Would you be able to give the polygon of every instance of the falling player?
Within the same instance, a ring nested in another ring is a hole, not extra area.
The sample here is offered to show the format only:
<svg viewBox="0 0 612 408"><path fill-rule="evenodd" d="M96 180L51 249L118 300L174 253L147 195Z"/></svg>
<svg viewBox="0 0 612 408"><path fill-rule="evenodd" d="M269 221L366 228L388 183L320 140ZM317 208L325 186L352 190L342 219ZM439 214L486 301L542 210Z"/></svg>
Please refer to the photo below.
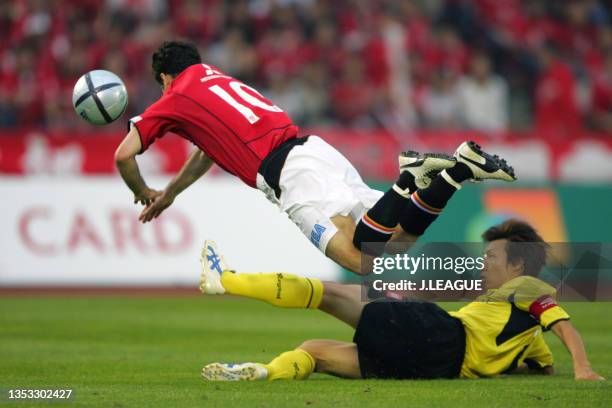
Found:
<svg viewBox="0 0 612 408"><path fill-rule="evenodd" d="M463 143L457 150L454 157L436 154L419 155L415 152L404 153L399 157L400 175L393 187L384 194L368 187L348 160L330 145L315 135L298 137L298 129L282 110L249 86L203 63L195 45L179 42L165 42L152 56L152 66L155 78L163 90L163 96L142 114L130 119L131 129L115 153L116 164L123 179L134 194L135 201L146 205L139 218L143 222L151 221L172 204L177 195L201 177L215 163L250 186L262 190L269 200L279 206L319 250L342 266L358 274L370 269L362 266L361 249L370 257L379 255L384 248L366 249L364 242L398 242L409 243L417 239L440 213L448 200L466 179L496 179L510 181L515 179L513 169L497 156L490 156L472 142ZM197 146L176 177L161 191L150 189L141 176L135 157L168 132L179 135ZM417 224L409 221L416 218L423 221ZM442 176L431 181L438 172ZM417 188L428 188L417 192Z"/></svg>
<svg viewBox="0 0 612 408"><path fill-rule="evenodd" d="M330 340L307 340L295 349L282 353L267 364L253 363L232 364L214 363L206 365L201 372L205 379L218 381L249 380L305 379L314 372L349 378L382 378L403 379L426 378L479 378L517 372L553 375L553 356L542 335L543 330L552 330L562 341L572 356L575 380L604 380L591 367L581 337L569 320L569 315L555 301L556 290L536 277L545 263L547 246L531 225L515 220L508 220L500 225L489 228L482 236L487 243L482 277L488 292L456 312L447 312L433 303L420 301L403 301L381 300L365 303L359 285L347 285L304 278L282 273L239 274L229 269L214 243L208 242L203 251L201 287L206 294L209 287L219 287L225 293L262 300L279 307L319 309L350 325L355 331L353 342ZM211 262L219 263L219 268L211 268Z"/></svg>

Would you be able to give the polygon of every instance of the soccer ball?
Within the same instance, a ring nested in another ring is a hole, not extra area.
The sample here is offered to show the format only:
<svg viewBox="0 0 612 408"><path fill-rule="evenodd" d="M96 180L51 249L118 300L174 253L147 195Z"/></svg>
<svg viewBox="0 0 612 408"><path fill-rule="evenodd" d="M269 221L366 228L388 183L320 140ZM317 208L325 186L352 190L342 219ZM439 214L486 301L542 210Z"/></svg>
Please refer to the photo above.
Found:
<svg viewBox="0 0 612 408"><path fill-rule="evenodd" d="M72 100L74 108L78 115L87 121L95 125L105 125L114 121L120 117L126 109L128 101L128 97L126 88L123 82L118 76L111 72L104 70L93 70L82 76L76 83L73 92Z"/></svg>

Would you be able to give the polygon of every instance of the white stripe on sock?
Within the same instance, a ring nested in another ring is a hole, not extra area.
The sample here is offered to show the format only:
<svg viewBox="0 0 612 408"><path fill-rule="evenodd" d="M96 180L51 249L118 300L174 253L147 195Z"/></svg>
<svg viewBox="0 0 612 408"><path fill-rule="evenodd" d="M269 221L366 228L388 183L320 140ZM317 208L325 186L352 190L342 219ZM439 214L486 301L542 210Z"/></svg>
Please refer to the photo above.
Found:
<svg viewBox="0 0 612 408"><path fill-rule="evenodd" d="M394 191L403 197L407 199L410 198L410 193L409 189L402 190L397 184L394 184L392 188Z"/></svg>
<svg viewBox="0 0 612 408"><path fill-rule="evenodd" d="M440 212L435 212L425 207L419 203L417 199L414 198L414 196L411 196L411 200L417 207L423 211L436 216L440 214Z"/></svg>
<svg viewBox="0 0 612 408"><path fill-rule="evenodd" d="M376 231L386 235L390 235L393 234L393 231L388 231L381 229L367 220L365 217L362 217L361 221L365 224L370 228Z"/></svg>
<svg viewBox="0 0 612 408"><path fill-rule="evenodd" d="M440 174L445 181L452 186L457 190L460 190L462 186L461 185L461 184L457 182L447 173L446 169L445 168Z"/></svg>

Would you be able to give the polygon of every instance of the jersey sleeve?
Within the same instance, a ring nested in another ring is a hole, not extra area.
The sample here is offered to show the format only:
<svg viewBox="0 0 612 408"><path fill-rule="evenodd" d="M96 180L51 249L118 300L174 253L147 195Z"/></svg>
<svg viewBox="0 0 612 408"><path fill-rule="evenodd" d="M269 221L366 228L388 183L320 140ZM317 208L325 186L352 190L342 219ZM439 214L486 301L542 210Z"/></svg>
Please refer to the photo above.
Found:
<svg viewBox="0 0 612 408"><path fill-rule="evenodd" d="M550 329L552 325L563 320L569 320L569 316L567 312L557 304L555 299L556 291L553 287L538 279L534 278L528 277L517 287L514 296L514 304L521 310L528 312L546 330Z"/></svg>
<svg viewBox="0 0 612 408"><path fill-rule="evenodd" d="M129 120L129 127L137 127L142 147L140 153L146 151L155 140L162 137L174 128L176 123L174 119L174 98L170 95L165 95L148 108L141 115L134 117Z"/></svg>
<svg viewBox="0 0 612 408"><path fill-rule="evenodd" d="M528 367L533 368L543 368L548 366L552 366L554 362L552 353L549 348L544 339L542 333L539 333L536 337L533 343L529 349L525 357L524 361Z"/></svg>

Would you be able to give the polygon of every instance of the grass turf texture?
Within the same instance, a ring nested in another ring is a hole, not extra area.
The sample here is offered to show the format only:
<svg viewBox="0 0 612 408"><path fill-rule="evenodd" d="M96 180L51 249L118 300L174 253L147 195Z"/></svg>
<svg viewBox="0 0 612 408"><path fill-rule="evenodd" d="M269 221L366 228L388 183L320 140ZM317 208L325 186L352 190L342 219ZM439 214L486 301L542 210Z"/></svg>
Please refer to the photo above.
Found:
<svg viewBox="0 0 612 408"><path fill-rule="evenodd" d="M259 302L224 298L174 297L4 297L0 303L0 406L7 404L7 388L72 388L75 394L72 400L52 403L56 405L87 407L161 407L182 406L314 407L445 406L456 408L466 406L608 407L612 406L612 382L594 383L573 381L570 358L553 334L545 335L556 356L556 377L515 376L486 380L440 380L424 381L342 380L318 374L303 382L274 382L208 383L201 379L200 370L204 363L214 362L268 361L279 353L292 348L309 338L351 339L352 329L318 311L278 309ZM590 304L564 304L583 336L595 369L607 378L612 378L612 324L610 303ZM15 406L37 406L32 401L11 404ZM48 402L38 402L38 406L48 406Z"/></svg>

